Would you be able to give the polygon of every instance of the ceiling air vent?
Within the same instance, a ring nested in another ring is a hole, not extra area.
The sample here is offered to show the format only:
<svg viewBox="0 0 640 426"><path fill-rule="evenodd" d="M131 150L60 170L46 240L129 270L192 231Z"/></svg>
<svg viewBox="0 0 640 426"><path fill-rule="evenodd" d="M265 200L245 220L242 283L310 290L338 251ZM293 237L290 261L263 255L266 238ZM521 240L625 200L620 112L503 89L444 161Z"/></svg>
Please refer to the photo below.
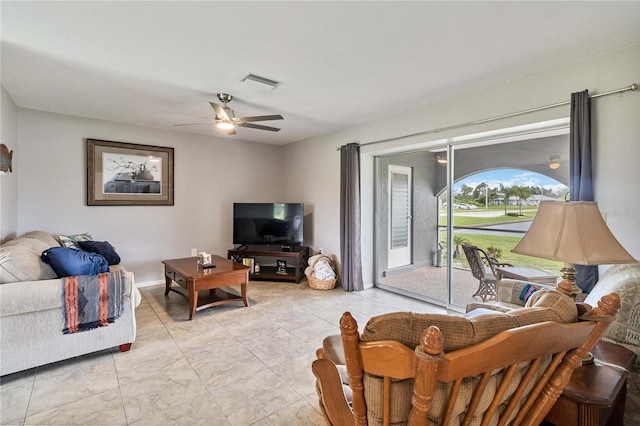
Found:
<svg viewBox="0 0 640 426"><path fill-rule="evenodd" d="M252 73L248 73L243 77L239 81L247 83L252 83L256 85L264 88L266 87L270 90L274 90L280 83L280 82L264 77Z"/></svg>

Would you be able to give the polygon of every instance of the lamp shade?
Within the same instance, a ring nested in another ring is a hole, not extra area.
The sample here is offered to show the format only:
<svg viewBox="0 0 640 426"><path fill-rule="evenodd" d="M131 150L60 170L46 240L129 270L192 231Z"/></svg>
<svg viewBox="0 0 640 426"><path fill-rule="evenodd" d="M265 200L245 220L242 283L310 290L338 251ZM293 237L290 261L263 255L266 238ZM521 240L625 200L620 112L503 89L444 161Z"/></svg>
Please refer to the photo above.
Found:
<svg viewBox="0 0 640 426"><path fill-rule="evenodd" d="M536 257L561 261L572 264L587 265L629 263L637 262L620 244L608 228L595 202L586 202L582 201L572 202L542 201L537 213L527 233L511 252Z"/></svg>

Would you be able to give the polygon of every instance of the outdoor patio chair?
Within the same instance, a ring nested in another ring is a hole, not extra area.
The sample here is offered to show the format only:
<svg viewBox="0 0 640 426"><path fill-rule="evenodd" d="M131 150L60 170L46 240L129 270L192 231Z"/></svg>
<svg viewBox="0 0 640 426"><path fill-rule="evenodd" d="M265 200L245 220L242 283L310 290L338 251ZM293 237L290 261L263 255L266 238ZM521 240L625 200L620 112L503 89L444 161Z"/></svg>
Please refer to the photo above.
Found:
<svg viewBox="0 0 640 426"><path fill-rule="evenodd" d="M502 263L493 257L489 255L483 250L475 246L468 244L462 244L463 249L471 270L473 276L479 280L479 287L472 297L480 296L483 302L496 297L496 283L497 281L495 268L503 266L514 266L507 263Z"/></svg>

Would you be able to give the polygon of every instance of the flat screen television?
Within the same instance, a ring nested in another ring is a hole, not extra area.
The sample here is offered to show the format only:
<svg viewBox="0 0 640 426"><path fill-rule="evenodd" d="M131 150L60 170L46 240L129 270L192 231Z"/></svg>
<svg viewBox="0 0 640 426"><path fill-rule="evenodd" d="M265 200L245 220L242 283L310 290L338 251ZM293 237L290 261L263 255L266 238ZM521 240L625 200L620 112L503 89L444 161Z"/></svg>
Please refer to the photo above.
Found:
<svg viewBox="0 0 640 426"><path fill-rule="evenodd" d="M304 203L233 203L233 244L246 245L301 245L303 240Z"/></svg>

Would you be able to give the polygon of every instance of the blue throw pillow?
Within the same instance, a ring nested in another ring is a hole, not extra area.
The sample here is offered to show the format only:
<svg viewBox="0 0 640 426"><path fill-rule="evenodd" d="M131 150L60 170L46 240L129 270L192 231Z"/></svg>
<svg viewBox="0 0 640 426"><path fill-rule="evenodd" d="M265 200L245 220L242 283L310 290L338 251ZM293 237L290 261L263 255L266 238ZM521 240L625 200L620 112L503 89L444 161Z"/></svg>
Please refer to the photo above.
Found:
<svg viewBox="0 0 640 426"><path fill-rule="evenodd" d="M531 286L530 284L526 284L523 288L519 296L519 299L524 301L526 302L536 290L535 287Z"/></svg>
<svg viewBox="0 0 640 426"><path fill-rule="evenodd" d="M65 247L52 247L42 252L41 258L43 262L49 264L55 272L59 278L78 275L96 275L100 273L108 271L108 262L102 255L87 252Z"/></svg>
<svg viewBox="0 0 640 426"><path fill-rule="evenodd" d="M77 243L81 249L87 252L91 252L102 255L107 261L109 265L116 265L120 263L121 259L114 249L112 245L106 241L78 241Z"/></svg>

